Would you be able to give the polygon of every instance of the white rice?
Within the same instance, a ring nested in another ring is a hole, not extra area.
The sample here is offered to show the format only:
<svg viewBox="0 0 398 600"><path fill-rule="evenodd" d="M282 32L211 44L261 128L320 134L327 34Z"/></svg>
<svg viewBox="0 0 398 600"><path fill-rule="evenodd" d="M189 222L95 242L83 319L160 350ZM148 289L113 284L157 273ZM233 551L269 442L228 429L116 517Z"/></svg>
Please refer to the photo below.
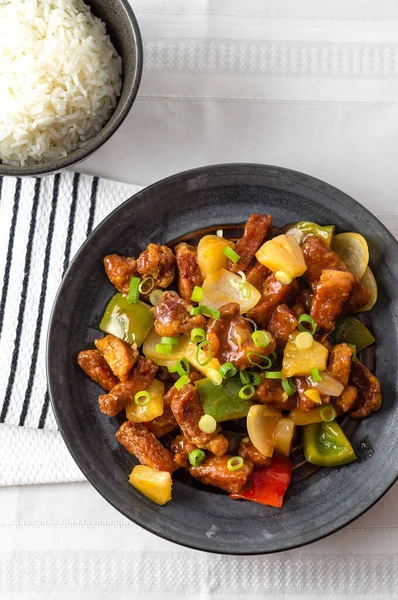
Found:
<svg viewBox="0 0 398 600"><path fill-rule="evenodd" d="M0 0L0 162L11 165L30 165L63 157L81 146L100 131L115 109L121 89L121 60L107 35L104 23L92 15L88 6L79 0Z"/></svg>

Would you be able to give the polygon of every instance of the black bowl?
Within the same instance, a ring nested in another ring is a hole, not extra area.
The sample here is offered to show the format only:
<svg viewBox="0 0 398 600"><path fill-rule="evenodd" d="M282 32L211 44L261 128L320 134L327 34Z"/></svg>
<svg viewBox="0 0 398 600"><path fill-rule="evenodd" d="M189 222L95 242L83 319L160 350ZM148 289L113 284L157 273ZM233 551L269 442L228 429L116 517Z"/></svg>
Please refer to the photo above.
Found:
<svg viewBox="0 0 398 600"><path fill-rule="evenodd" d="M72 455L87 478L112 505L137 524L171 541L197 549L232 554L251 554L281 551L309 543L340 529L373 505L395 481L398 475L396 453L398 438L397 376L395 351L397 347L398 244L382 224L360 204L330 185L306 175L281 168L260 165L228 164L200 168L170 177L143 190L120 206L96 229L78 252L60 287L51 318L47 352L48 381L53 407L61 433ZM118 444L114 436L119 422L100 413L97 402L100 390L77 366L76 357L79 351L93 346L102 313L114 291L104 272L102 258L112 252L137 256L149 242L167 243L199 228L244 222L252 212L270 212L277 227L293 221L309 220L324 224L335 224L338 230L360 232L367 238L370 251L370 264L376 275L379 288L379 299L371 314L373 331L377 340L375 351L376 373L381 382L384 404L379 412L355 426L349 423L351 439L360 460L342 468L318 469L310 475L305 469L296 469L282 510L247 502L233 501L213 488L192 484L178 475L173 486L173 500L163 508L151 503L128 483L128 476L136 461Z"/></svg>
<svg viewBox="0 0 398 600"><path fill-rule="evenodd" d="M60 159L44 161L35 165L17 166L3 164L0 159L0 176L40 176L52 174L76 165L90 156L100 148L119 128L129 113L139 89L143 67L143 46L139 26L128 0L84 0L94 15L104 22L111 41L122 60L122 90L116 107L110 118L99 132L82 146Z"/></svg>

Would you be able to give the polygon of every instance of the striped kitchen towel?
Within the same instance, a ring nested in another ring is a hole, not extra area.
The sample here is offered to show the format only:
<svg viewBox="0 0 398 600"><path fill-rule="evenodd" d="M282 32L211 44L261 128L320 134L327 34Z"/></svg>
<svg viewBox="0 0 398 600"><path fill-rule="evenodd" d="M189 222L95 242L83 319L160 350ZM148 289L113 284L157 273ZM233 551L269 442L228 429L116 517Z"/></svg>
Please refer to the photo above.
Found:
<svg viewBox="0 0 398 600"><path fill-rule="evenodd" d="M1 358L0 369L2 385L0 400L0 423L37 428L57 429L55 420L49 405L45 369L45 354L47 327L54 299L62 278L73 256L96 225L117 206L141 188L133 185L117 183L77 173L62 173L52 177L23 179L11 177L0 178L0 354Z"/></svg>

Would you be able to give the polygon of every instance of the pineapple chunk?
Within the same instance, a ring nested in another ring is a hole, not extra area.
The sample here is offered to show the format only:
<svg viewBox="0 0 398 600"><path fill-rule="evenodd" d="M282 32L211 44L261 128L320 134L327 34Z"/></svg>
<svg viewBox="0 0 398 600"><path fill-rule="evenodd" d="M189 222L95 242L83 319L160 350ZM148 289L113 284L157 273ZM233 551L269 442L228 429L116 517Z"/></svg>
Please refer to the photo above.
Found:
<svg viewBox="0 0 398 600"><path fill-rule="evenodd" d="M264 243L260 248L256 254L257 261L266 266L273 272L281 271L287 273L293 278L303 275L306 270L306 266L303 254L299 245L295 237L289 233L288 235L282 234Z"/></svg>
<svg viewBox="0 0 398 600"><path fill-rule="evenodd" d="M147 390L150 395L150 400L148 404L144 405L137 405L134 400L126 406L126 415L128 420L135 423L148 422L162 415L164 408L163 404L164 386L162 382L155 379L148 387Z"/></svg>
<svg viewBox="0 0 398 600"><path fill-rule="evenodd" d="M158 471L148 466L141 465L137 465L130 474L129 481L134 487L152 501L159 505L163 505L171 500L172 480L170 472Z"/></svg>
<svg viewBox="0 0 398 600"><path fill-rule="evenodd" d="M299 349L294 342L298 332L291 335L285 348L283 357L282 370L283 377L302 376L309 376L311 373L311 369L317 369L320 371L324 371L327 365L328 351L326 347L314 340L310 348L304 349Z"/></svg>
<svg viewBox="0 0 398 600"><path fill-rule="evenodd" d="M228 246L232 247L233 243L226 239L215 235L205 235L199 242L197 249L197 258L200 270L203 276L205 277L211 274L218 273L222 269L228 269L228 257L222 253Z"/></svg>

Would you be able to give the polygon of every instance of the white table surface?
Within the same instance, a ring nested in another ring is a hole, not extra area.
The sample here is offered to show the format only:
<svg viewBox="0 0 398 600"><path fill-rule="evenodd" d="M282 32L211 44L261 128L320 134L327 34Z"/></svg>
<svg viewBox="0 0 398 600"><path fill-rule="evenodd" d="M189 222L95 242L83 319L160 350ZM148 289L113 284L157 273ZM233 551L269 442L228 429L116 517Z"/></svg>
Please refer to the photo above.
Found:
<svg viewBox="0 0 398 600"><path fill-rule="evenodd" d="M370 208L397 233L398 85L398 3L393 0L320 3L310 0L228 1L140 0L133 2L145 42L145 69L138 99L125 124L110 142L80 168L84 171L144 186L173 172L203 164L232 161L258 161L302 170L340 187ZM34 599L143 598L258 598L398 598L398 542L397 485L363 517L328 539L289 553L262 557L230 558L187 550L158 539L125 520L85 482L56 485L0 488L0 598Z"/></svg>

